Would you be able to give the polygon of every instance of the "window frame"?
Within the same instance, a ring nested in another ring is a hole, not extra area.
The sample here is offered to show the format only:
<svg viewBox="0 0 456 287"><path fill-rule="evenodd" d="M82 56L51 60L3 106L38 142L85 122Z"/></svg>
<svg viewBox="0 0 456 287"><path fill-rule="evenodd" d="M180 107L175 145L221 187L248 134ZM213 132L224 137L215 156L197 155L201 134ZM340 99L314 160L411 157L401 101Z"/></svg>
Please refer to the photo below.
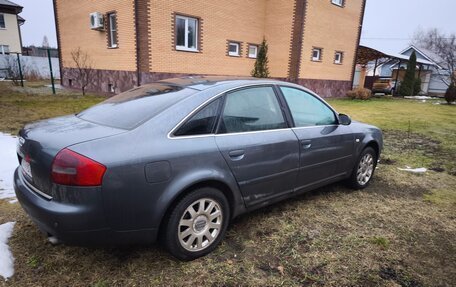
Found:
<svg viewBox="0 0 456 287"><path fill-rule="evenodd" d="M107 21L107 26L108 44L108 48L111 49L115 49L119 47L118 32L117 12L116 11L113 11L106 13ZM114 17L115 29L113 29L113 28L113 19ZM115 38L115 42L114 44L114 40Z"/></svg>
<svg viewBox="0 0 456 287"><path fill-rule="evenodd" d="M233 57L240 57L241 55L241 42L228 40L227 51L227 55ZM237 45L237 52L235 53L230 51L230 46L232 45Z"/></svg>
<svg viewBox="0 0 456 287"><path fill-rule="evenodd" d="M339 7L344 7L345 5L345 0L331 0L331 4L332 4Z"/></svg>
<svg viewBox="0 0 456 287"><path fill-rule="evenodd" d="M277 85L273 84L259 84L255 85L251 85L240 87L224 92L222 96L223 96L222 103L220 106L216 127L215 134L217 136L221 136L241 134L255 133L264 132L268 132L282 130L291 128L289 115L285 109L284 103L282 99L282 96L278 90ZM220 127L222 115L226 104L226 99L228 94L237 92L248 89L255 88L260 88L262 87L269 87L272 89L278 104L284 121L287 127L281 128L262 130L254 131L248 131L225 133L220 133Z"/></svg>
<svg viewBox="0 0 456 287"><path fill-rule="evenodd" d="M335 51L334 64L340 65L344 64L343 63L344 52L340 51ZM339 54L339 59L337 59L337 57Z"/></svg>
<svg viewBox="0 0 456 287"><path fill-rule="evenodd" d="M200 31L201 19L198 17L180 14L176 12L174 19L174 47L176 51L196 52L200 52ZM189 48L188 45L188 27L189 19L194 20L196 21L195 38L195 48ZM177 21L178 19L182 19L185 21L185 25L184 46L180 46L177 44L178 32L177 25Z"/></svg>
<svg viewBox="0 0 456 287"><path fill-rule="evenodd" d="M212 136L216 134L216 132L221 114L222 108L224 105L224 100L223 95L219 95L212 98L205 102L194 110L183 119L169 134L174 138L187 138ZM216 114L216 118L213 124L211 132L206 134L192 135L176 135L176 133L191 120L193 119L193 117L210 105L220 100L218 105Z"/></svg>
<svg viewBox="0 0 456 287"><path fill-rule="evenodd" d="M322 62L322 60L323 48L317 47L313 47L312 49L311 60L314 62ZM317 51L318 51L318 58L315 58L314 56L314 52Z"/></svg>
<svg viewBox="0 0 456 287"><path fill-rule="evenodd" d="M290 121L291 128L296 129L311 128L329 126L340 125L339 114L336 110L323 100L321 97L309 90L303 89L298 87L280 84L278 85L277 86L277 91L280 95L280 99L281 98L283 102L284 108L288 117L289 123ZM302 127L298 126L297 127L295 122L290 108L282 91L281 87L286 88L291 88L308 94L313 97L319 101L325 106L332 111L335 117L337 123L329 125L322 125L304 126Z"/></svg>
<svg viewBox="0 0 456 287"><path fill-rule="evenodd" d="M4 18L3 19L3 26L4 27L0 26L0 30L6 30L6 22L5 15L4 13L0 13L0 17Z"/></svg>
<svg viewBox="0 0 456 287"><path fill-rule="evenodd" d="M242 86L237 87L224 91L208 99L195 108L190 112L171 129L168 133L167 138L170 139L179 139L194 138L216 136L224 136L236 134L254 133L263 132L270 132L292 128L294 124L292 118L285 100L280 90L278 85L274 84L266 84L249 84ZM276 129L257 131L250 131L235 133L231 133L219 134L218 132L223 109L224 109L226 100L226 94L250 88L256 88L258 87L271 87L274 91L275 96L277 99L285 122L287 127L286 128ZM222 98L219 106L214 132L210 134L201 135L183 136L176 136L175 132L196 114L214 101L218 100L218 99Z"/></svg>
<svg viewBox="0 0 456 287"><path fill-rule="evenodd" d="M249 43L248 46L247 53L247 57L252 59L256 59L258 56L259 49L259 45L257 44L253 44ZM250 54L250 49L251 47L255 47L256 51L255 49L255 54L253 57L252 54Z"/></svg>
<svg viewBox="0 0 456 287"><path fill-rule="evenodd" d="M0 47L0 55L9 55L11 54L10 50L10 46L9 45L5 45L1 44ZM6 53L5 51L5 47L6 47L8 51Z"/></svg>

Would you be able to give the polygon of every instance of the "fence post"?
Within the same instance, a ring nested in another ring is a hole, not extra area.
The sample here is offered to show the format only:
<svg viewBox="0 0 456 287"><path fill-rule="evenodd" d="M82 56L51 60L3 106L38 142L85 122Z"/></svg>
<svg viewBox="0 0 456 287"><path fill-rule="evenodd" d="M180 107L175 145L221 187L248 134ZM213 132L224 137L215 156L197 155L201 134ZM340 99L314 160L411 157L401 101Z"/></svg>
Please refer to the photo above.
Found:
<svg viewBox="0 0 456 287"><path fill-rule="evenodd" d="M56 94L54 80L53 71L52 67L51 56L50 49L47 49L47 53L49 62L50 72L51 79L52 89L54 95Z"/></svg>
<svg viewBox="0 0 456 287"><path fill-rule="evenodd" d="M23 75L22 70L20 59L20 55L21 54L17 53L17 57L19 72L20 74L21 86L24 87L23 79Z"/></svg>

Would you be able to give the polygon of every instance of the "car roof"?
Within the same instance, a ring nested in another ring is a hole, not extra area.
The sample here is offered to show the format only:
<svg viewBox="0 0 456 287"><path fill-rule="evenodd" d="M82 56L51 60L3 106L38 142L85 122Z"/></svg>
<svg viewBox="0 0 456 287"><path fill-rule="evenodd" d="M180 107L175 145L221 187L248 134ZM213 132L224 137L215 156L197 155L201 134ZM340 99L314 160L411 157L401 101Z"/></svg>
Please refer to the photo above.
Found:
<svg viewBox="0 0 456 287"><path fill-rule="evenodd" d="M216 86L223 85L228 88L237 86L242 85L253 84L270 83L268 84L280 83L284 84L286 82L275 80L259 78L247 77L225 76L187 76L189 77L173 78L159 81L158 83L164 83L197 90L202 91Z"/></svg>

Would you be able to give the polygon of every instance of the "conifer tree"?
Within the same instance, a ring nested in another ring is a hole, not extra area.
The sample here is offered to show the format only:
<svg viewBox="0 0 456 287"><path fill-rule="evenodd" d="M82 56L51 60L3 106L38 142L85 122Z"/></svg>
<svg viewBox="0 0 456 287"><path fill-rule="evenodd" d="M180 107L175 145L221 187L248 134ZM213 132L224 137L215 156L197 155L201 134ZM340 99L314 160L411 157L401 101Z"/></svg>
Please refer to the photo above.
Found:
<svg viewBox="0 0 456 287"><path fill-rule="evenodd" d="M415 77L416 69L416 55L414 50L410 56L409 61L407 65L407 69L403 80L399 88L399 94L402 96L413 96L414 94L415 81L416 81Z"/></svg>
<svg viewBox="0 0 456 287"><path fill-rule="evenodd" d="M268 58L267 54L268 50L268 45L265 39L263 39L263 41L259 48L258 54L257 57L254 68L251 73L252 76L255 77L261 78L265 78L269 77Z"/></svg>

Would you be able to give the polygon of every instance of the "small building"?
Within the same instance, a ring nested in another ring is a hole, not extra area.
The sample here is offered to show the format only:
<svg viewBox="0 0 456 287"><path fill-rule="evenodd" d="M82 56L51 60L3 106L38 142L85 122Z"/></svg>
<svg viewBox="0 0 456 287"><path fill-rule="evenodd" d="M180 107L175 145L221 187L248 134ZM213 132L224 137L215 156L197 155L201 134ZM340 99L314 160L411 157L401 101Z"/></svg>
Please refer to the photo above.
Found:
<svg viewBox="0 0 456 287"><path fill-rule="evenodd" d="M412 44L408 47L396 54L386 53L374 48L361 45L358 51L357 63L359 64L356 69L357 77L355 77L354 86L362 86L371 89L374 82L379 79L391 79L396 90L404 78L410 56L414 51L417 59L416 77L421 79L421 94L440 96L444 94L450 82L449 72L441 67L438 63L431 58L430 52L426 53Z"/></svg>
<svg viewBox="0 0 456 287"><path fill-rule="evenodd" d="M210 1L196 0L192 1L176 0L106 0L102 1L84 0L75 1L54 0L59 48L63 74L62 85L76 87L79 83L72 76L76 66L71 56L72 51L78 48L88 55L96 72L89 89L97 91L118 93L139 85L159 79L189 75L215 75L250 76L262 40L266 39L269 46L269 68L271 77L300 83L324 96L343 96L347 90L351 89L354 72L356 51L358 46L366 0L256 0Z"/></svg>
<svg viewBox="0 0 456 287"><path fill-rule="evenodd" d="M6 0L0 0L0 55L3 55L13 53L22 53L22 43L20 26L24 24L25 20L17 14L22 12L23 7L10 1Z"/></svg>

